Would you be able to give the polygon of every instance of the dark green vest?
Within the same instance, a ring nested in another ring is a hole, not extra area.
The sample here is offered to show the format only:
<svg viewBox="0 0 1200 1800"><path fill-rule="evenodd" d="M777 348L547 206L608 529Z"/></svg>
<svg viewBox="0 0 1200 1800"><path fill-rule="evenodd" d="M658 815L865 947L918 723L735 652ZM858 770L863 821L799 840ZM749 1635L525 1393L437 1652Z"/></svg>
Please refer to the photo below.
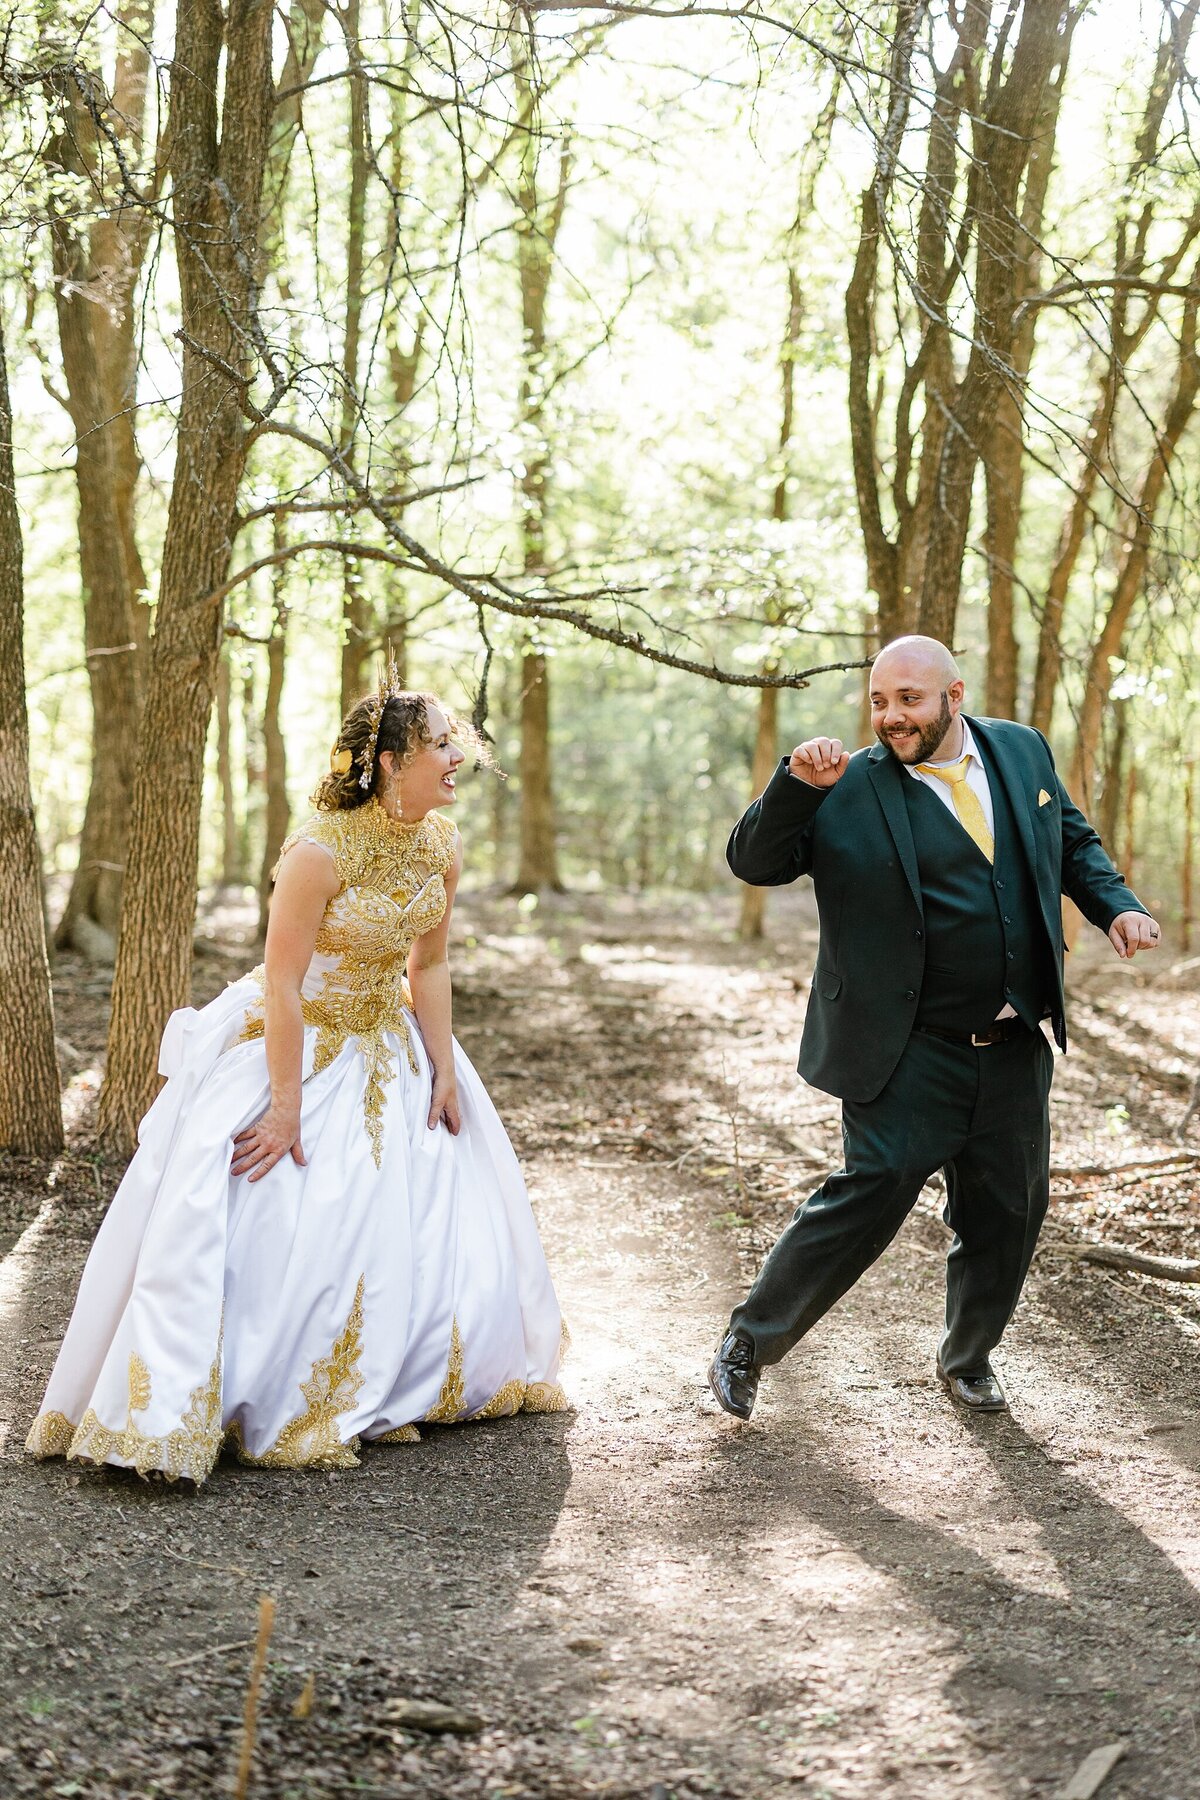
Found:
<svg viewBox="0 0 1200 1800"><path fill-rule="evenodd" d="M1018 842L1005 787L997 772L988 767L995 830L994 863L990 864L951 811L927 785L906 775L903 788L917 856L924 911L925 964L915 1023L950 1032L983 1031L1008 1002L1027 1025L1035 1026L1048 1009L1051 990L1048 982L1050 952L1033 877Z"/></svg>

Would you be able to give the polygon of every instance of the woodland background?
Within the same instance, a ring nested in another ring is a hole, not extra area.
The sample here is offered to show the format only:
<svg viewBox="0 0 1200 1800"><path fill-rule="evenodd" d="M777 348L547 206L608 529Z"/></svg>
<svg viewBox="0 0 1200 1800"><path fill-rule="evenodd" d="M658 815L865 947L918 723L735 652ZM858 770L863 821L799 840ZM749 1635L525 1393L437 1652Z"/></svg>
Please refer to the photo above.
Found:
<svg viewBox="0 0 1200 1800"><path fill-rule="evenodd" d="M33 4L3 11L0 281L7 386L0 398L0 930L0 1145L46 1152L62 1135L46 945L116 964L100 1137L123 1149L154 1091L156 1042L167 1012L188 1000L198 888L257 887L324 767L339 717L390 646L413 685L432 688L491 733L509 779L462 781L469 878L536 897L558 888L708 890L723 882L726 831L781 749L817 730L865 742L862 663L900 629L934 631L959 649L973 708L1037 724L1115 855L1186 956L1194 926L1200 203L1197 0L900 0L895 4L452 6L437 0L187 0ZM742 934L770 929L762 894L745 893Z"/></svg>

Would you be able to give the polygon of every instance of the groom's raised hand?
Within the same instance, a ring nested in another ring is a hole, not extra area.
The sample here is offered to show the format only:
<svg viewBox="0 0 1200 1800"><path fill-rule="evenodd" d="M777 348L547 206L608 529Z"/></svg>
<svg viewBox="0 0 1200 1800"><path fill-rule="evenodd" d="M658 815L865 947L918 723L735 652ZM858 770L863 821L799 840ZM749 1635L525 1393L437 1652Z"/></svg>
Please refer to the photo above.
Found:
<svg viewBox="0 0 1200 1800"><path fill-rule="evenodd" d="M789 774L811 786L822 789L830 788L842 777L849 763L850 755L844 748L841 740L819 737L802 743L792 751L788 764Z"/></svg>

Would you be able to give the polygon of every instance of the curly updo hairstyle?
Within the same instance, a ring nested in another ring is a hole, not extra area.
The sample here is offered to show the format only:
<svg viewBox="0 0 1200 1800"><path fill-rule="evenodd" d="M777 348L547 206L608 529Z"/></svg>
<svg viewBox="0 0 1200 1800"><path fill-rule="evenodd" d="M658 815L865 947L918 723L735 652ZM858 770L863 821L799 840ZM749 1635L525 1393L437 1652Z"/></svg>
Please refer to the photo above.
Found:
<svg viewBox="0 0 1200 1800"><path fill-rule="evenodd" d="M343 751L350 754L349 767L343 771L334 769L322 779L311 798L313 806L322 811L351 810L361 806L380 792L387 778L379 759L384 751L394 754L396 770L401 770L434 741L428 718L428 708L435 705L445 714L453 737L473 750L477 766L495 767L486 742L470 723L459 720L435 695L416 691L405 691L388 697L382 708L367 787L360 782L379 703L378 695L363 696L348 712L341 725L331 760L344 760Z"/></svg>

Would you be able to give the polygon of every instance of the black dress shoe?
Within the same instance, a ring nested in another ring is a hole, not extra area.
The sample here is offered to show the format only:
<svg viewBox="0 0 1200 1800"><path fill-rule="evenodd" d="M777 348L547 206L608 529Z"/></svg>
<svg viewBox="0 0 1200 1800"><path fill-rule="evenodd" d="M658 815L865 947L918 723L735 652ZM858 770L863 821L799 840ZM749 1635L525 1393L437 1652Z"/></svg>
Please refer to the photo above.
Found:
<svg viewBox="0 0 1200 1800"><path fill-rule="evenodd" d="M944 1370L939 1362L936 1367L937 1377L954 1401L971 1412L996 1412L1009 1410L1007 1399L997 1377L990 1371L981 1375L953 1375Z"/></svg>
<svg viewBox="0 0 1200 1800"><path fill-rule="evenodd" d="M730 1330L720 1343L709 1370L709 1381L717 1401L724 1410L743 1421L749 1419L756 1399L761 1372L754 1360L754 1348L749 1339Z"/></svg>

